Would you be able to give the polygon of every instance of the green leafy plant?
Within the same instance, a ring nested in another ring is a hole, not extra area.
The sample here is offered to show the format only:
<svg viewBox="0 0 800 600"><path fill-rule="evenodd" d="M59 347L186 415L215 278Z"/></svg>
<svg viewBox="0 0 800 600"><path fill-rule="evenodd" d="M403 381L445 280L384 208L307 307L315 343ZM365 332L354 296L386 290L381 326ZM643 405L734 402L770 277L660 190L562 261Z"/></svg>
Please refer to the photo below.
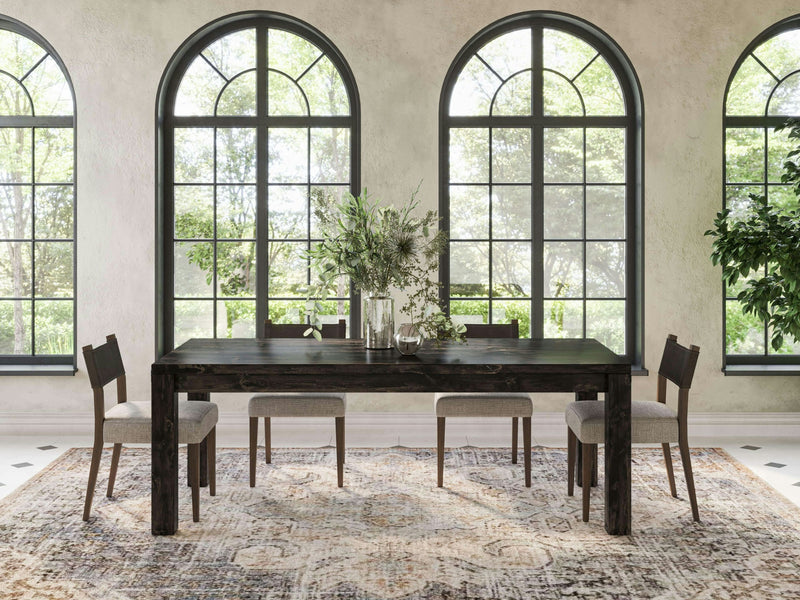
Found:
<svg viewBox="0 0 800 600"><path fill-rule="evenodd" d="M364 296L388 297L390 289L409 290L408 300L400 310L429 339L462 339L465 327L452 322L442 309L437 278L439 257L446 247L447 235L438 229L438 217L434 211L428 211L420 217L414 214L418 207L417 188L411 195L411 199L400 207L384 206L371 198L366 189L359 195L346 194L340 200L319 190L312 196L313 210L322 240L312 245L307 254L313 272L319 273L316 282L309 287L306 310L311 326L306 333L320 339L322 304L339 277L346 276Z"/></svg>
<svg viewBox="0 0 800 600"><path fill-rule="evenodd" d="M724 282L731 287L741 278L750 277L737 297L744 313L753 315L768 324L771 330L771 344L774 350L780 349L787 337L800 341L800 235L800 212L796 202L792 208L780 209L768 203L765 195L749 194L751 203L744 217L735 218L727 208L718 213L714 221L714 228L704 233L714 238L711 258L713 263L722 265ZM782 182L792 186L796 201L800 194L800 165L796 162L800 151L800 120L792 119L776 128L776 132L789 128L788 138L798 147L789 152L783 165Z"/></svg>

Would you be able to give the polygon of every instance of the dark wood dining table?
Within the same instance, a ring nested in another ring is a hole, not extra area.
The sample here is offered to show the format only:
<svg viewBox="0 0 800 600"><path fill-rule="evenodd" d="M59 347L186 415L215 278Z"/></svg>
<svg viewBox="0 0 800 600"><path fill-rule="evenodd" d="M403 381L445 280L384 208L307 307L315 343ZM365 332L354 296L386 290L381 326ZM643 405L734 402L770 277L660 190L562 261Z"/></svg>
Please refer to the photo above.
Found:
<svg viewBox="0 0 800 600"><path fill-rule="evenodd" d="M630 363L593 339L471 339L465 344L452 342L427 345L415 355L406 357L393 350L365 350L361 340L265 339L191 339L152 364L152 534L173 535L178 529L178 393L187 392L190 399L207 400L215 392L313 391L362 392L569 392L589 398L600 392L605 392L605 529L610 535L630 534L631 506Z"/></svg>

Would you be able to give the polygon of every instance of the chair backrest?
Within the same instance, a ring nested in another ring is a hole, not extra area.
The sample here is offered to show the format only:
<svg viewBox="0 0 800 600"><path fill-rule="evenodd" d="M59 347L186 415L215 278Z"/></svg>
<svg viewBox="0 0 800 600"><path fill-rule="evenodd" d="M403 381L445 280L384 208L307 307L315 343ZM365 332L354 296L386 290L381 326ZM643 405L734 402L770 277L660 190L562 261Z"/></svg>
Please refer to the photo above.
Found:
<svg viewBox="0 0 800 600"><path fill-rule="evenodd" d="M659 375L664 377L672 382L682 389L690 389L695 369L699 354L699 347L692 345L688 348L681 345L677 342L677 336L670 334L667 338L665 345L659 370Z"/></svg>
<svg viewBox="0 0 800 600"><path fill-rule="evenodd" d="M467 338L519 338L519 327L518 320L514 319L509 324L465 324L466 329L465 336Z"/></svg>
<svg viewBox="0 0 800 600"><path fill-rule="evenodd" d="M91 344L83 346L82 350L94 397L95 432L96 440L98 435L102 438L102 428L105 414L104 397L104 386L115 379L117 383L117 402L121 403L127 400L125 371L115 333L106 336L106 343L94 349Z"/></svg>
<svg viewBox="0 0 800 600"><path fill-rule="evenodd" d="M264 324L263 338L302 338L310 325L302 324L273 324L270 319L267 319ZM323 338L338 339L346 339L346 320L340 319L338 323L322 324L322 334Z"/></svg>

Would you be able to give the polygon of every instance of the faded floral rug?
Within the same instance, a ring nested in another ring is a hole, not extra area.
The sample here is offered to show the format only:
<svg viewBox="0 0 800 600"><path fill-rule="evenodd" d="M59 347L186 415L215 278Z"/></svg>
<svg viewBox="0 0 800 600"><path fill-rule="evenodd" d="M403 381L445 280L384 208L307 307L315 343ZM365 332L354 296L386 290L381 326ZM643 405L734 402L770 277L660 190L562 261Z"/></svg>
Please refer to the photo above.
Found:
<svg viewBox="0 0 800 600"><path fill-rule="evenodd" d="M157 538L150 534L149 451L137 448L123 452L114 499L104 497L111 452L104 454L91 521L80 520L91 450L73 449L0 503L0 598L44 600L251 599L331 600L336 599L494 599L527 600L539 598L622 599L763 599L800 597L800 510L719 449L692 450L701 522L693 524L677 450L674 457L679 498L670 497L661 449L633 449L633 535L610 537L604 532L602 484L592 492L590 523L581 522L580 487L573 498L566 496L566 451L536 447L533 457L533 486L524 488L522 464L511 465L508 450L464 448L447 451L444 489L435 486L435 453L427 449L348 450L344 488L337 489L333 449L275 450L272 465L259 464L257 488L249 488L246 449L220 449L216 498L201 490L201 522L192 523L189 489L181 485L179 534Z"/></svg>

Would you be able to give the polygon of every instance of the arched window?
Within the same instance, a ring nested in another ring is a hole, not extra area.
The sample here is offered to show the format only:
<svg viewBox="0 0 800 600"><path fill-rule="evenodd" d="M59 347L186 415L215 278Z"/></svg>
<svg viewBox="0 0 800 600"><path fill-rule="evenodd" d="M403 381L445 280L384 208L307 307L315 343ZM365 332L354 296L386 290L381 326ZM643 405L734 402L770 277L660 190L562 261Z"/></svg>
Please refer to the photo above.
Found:
<svg viewBox="0 0 800 600"><path fill-rule="evenodd" d="M441 270L451 314L467 321L504 322L518 318L522 336L596 338L618 353L641 362L641 96L633 69L617 45L603 33L581 20L561 14L535 12L511 16L484 29L465 46L453 62L444 85L441 104L440 212L450 235L449 260Z"/></svg>
<svg viewBox="0 0 800 600"><path fill-rule="evenodd" d="M734 219L750 203L749 194L765 195L770 204L780 207L798 206L790 185L781 184L782 167L788 151L797 143L790 143L787 136L788 130L775 133L774 128L786 121L788 117L800 117L800 16L795 16L770 27L755 39L740 56L733 69L726 88L723 123L725 155L724 160L724 187L723 206L729 208ZM800 343L793 344L788 340L776 351L771 346L768 324L752 315L744 315L736 297L748 277L725 289L725 365L767 363L797 362L800 354Z"/></svg>
<svg viewBox="0 0 800 600"><path fill-rule="evenodd" d="M0 17L0 360L5 372L25 371L24 365L36 365L36 371L42 373L73 373L75 364L75 143L73 90L63 63L47 42L28 27L7 17Z"/></svg>
<svg viewBox="0 0 800 600"><path fill-rule="evenodd" d="M200 30L177 52L163 78L159 98L160 158L162 183L160 187L162 251L160 350L167 350L192 337L251 337L259 335L265 318L278 322L300 322L304 317L305 294L311 274L302 253L316 237L315 222L311 204L314 193L341 194L358 190L357 155L359 102L354 80L344 59L329 40L309 25L283 15L268 13L241 13L222 19ZM328 298L326 311L332 320L350 314L350 288L343 280Z"/></svg>

